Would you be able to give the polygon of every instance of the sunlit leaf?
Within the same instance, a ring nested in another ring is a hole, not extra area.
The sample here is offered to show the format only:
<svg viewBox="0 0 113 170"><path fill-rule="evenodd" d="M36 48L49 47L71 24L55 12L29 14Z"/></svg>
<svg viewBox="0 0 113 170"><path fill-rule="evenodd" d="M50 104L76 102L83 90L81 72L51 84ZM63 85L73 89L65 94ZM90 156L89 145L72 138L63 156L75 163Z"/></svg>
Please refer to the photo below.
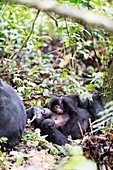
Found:
<svg viewBox="0 0 113 170"><path fill-rule="evenodd" d="M86 90L91 90L97 87L98 86L94 84L90 84L85 86Z"/></svg>

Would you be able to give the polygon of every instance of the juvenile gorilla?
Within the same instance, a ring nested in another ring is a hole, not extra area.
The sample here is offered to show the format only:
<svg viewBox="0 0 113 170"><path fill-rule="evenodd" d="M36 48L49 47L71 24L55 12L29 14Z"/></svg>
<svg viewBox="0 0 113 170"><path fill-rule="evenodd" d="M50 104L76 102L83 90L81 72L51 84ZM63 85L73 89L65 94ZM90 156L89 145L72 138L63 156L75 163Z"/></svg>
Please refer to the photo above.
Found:
<svg viewBox="0 0 113 170"><path fill-rule="evenodd" d="M69 142L66 136L62 134L59 130L56 129L54 120L50 119L46 119L42 122L41 126L42 134L43 135L49 134L48 135L46 139L51 142L59 145L65 145L66 143L70 143Z"/></svg>
<svg viewBox="0 0 113 170"><path fill-rule="evenodd" d="M72 139L77 139L82 137L81 131L80 128L81 127L83 133L90 131L89 120L90 117L92 121L92 122L98 118L98 113L103 110L103 106L102 106L100 93L97 93L92 96L92 101L87 98L83 101L81 101L80 97L76 94L71 94L67 96L56 97L52 98L48 104L48 108L49 108L56 113L51 116L51 117L55 122L56 128L61 131L64 135L71 135L72 137ZM57 107L55 106L56 104L57 106ZM56 108L57 108L59 109L55 109ZM58 110L58 112L56 111ZM59 117L60 115L60 119ZM58 122L60 123L57 123Z"/></svg>
<svg viewBox="0 0 113 170"><path fill-rule="evenodd" d="M2 146L2 150L3 150L5 146L6 150L7 148L11 148L17 144L21 138L22 134L23 133L26 122L26 113L24 107L24 106L21 100L14 89L9 85L6 83L1 79L0 80L0 137L7 137L8 139L7 143L1 143L0 145Z"/></svg>
<svg viewBox="0 0 113 170"><path fill-rule="evenodd" d="M55 114L54 114L50 117L55 121L55 125L57 129L63 133L63 134L67 136L70 135L72 136L72 139L77 139L82 137L81 130L80 132L80 127L81 125L82 132L85 133L87 131L89 131L89 118L91 118L92 117L89 112L85 109L83 108L83 104L78 95L76 94L72 94L67 96L56 97L52 98L48 104L48 106L52 111L54 110L51 108L56 108L55 105L55 101L57 101L56 104L58 109L58 113L57 110L57 109L55 110ZM60 113L60 119L59 116L59 110L63 110ZM56 123L59 122L61 123ZM58 106L59 104L59 108Z"/></svg>
<svg viewBox="0 0 113 170"><path fill-rule="evenodd" d="M69 141L68 141L66 136L64 135L59 131L57 129L55 126L55 122L51 117L54 115L51 110L47 108L43 108L38 106L33 106L35 107L32 107L26 110L27 118L31 120L31 124L35 127L33 128L40 128L41 130L41 135L49 135L46 138L47 140L59 145L66 145L64 144L69 143Z"/></svg>
<svg viewBox="0 0 113 170"><path fill-rule="evenodd" d="M26 111L27 117L27 121L28 119L31 120L31 124L33 125L35 129L37 128L41 128L41 124L43 120L51 116L52 114L51 110L47 108L43 108L39 106L34 106L32 107L27 109Z"/></svg>
<svg viewBox="0 0 113 170"><path fill-rule="evenodd" d="M41 129L41 134L44 135L48 135L47 140L60 145L64 145L69 142L67 138L68 135L72 135L72 139L77 139L82 137L82 132L83 134L86 132L90 131L89 120L90 117L93 122L98 116L98 112L103 110L103 107L101 103L101 98L99 94L99 93L92 95L93 100L92 101L87 98L83 101L81 101L80 97L76 94L71 94L67 96L53 97L43 108L36 106L32 108L31 108L26 111L29 118L32 119L35 114L35 119L33 120L34 126L36 129L37 127Z"/></svg>
<svg viewBox="0 0 113 170"><path fill-rule="evenodd" d="M88 99L86 100L88 101L86 105L86 108L88 112L92 115L92 121L96 121L95 120L102 117L102 114L101 116L97 114L105 109L103 107L102 105L101 96L100 92L96 92L98 93L94 93L92 96L93 101L92 99L92 101Z"/></svg>

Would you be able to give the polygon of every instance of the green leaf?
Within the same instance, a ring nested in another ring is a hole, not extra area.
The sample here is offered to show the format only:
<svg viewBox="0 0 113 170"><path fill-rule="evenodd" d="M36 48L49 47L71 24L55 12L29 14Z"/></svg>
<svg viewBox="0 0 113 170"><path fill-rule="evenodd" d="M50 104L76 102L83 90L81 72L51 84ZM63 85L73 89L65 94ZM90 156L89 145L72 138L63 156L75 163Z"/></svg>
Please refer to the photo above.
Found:
<svg viewBox="0 0 113 170"><path fill-rule="evenodd" d="M60 33L68 28L65 27L61 28L63 27L59 27L56 31L58 33Z"/></svg>
<svg viewBox="0 0 113 170"><path fill-rule="evenodd" d="M49 40L47 39L51 40L53 39L49 36L43 36L38 38L39 42L41 40Z"/></svg>
<svg viewBox="0 0 113 170"><path fill-rule="evenodd" d="M69 47L69 42L70 42L68 37L66 40L66 48Z"/></svg>
<svg viewBox="0 0 113 170"><path fill-rule="evenodd" d="M10 155L14 155L16 158L16 162L18 163L22 163L22 162L24 158L24 154L22 152L12 151L11 150Z"/></svg>
<svg viewBox="0 0 113 170"><path fill-rule="evenodd" d="M48 89L44 89L43 92L43 96L48 96L49 92L49 90Z"/></svg>
<svg viewBox="0 0 113 170"><path fill-rule="evenodd" d="M7 17L8 18L10 14L10 11L6 11L5 14Z"/></svg>
<svg viewBox="0 0 113 170"><path fill-rule="evenodd" d="M62 68L65 66L65 62L62 58L60 63L59 65L61 69Z"/></svg>
<svg viewBox="0 0 113 170"><path fill-rule="evenodd" d="M46 103L48 103L50 100L50 98L47 98L45 102Z"/></svg>
<svg viewBox="0 0 113 170"><path fill-rule="evenodd" d="M101 55L97 52L96 51L96 55L99 59L103 60L102 59Z"/></svg>
<svg viewBox="0 0 113 170"><path fill-rule="evenodd" d="M56 30L57 33L61 33L62 32L62 28L61 27Z"/></svg>
<svg viewBox="0 0 113 170"><path fill-rule="evenodd" d="M5 143L7 142L8 138L6 137L1 137L0 140L0 142Z"/></svg>
<svg viewBox="0 0 113 170"><path fill-rule="evenodd" d="M90 1L99 6L101 6L101 2L93 0Z"/></svg>
<svg viewBox="0 0 113 170"><path fill-rule="evenodd" d="M85 86L86 90L91 90L97 87L98 86L94 84L90 84Z"/></svg>

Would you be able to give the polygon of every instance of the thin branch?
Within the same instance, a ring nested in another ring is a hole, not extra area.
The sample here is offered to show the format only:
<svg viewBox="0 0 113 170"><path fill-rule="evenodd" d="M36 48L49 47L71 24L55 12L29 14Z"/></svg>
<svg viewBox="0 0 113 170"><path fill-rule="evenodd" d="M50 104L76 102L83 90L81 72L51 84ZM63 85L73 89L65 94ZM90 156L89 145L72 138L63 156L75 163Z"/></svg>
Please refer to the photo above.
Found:
<svg viewBox="0 0 113 170"><path fill-rule="evenodd" d="M45 12L51 19L55 21L56 27L58 27L58 23L57 20L46 11Z"/></svg>
<svg viewBox="0 0 113 170"><path fill-rule="evenodd" d="M9 66L18 56L21 51L22 51L23 47L25 47L26 44L30 37L33 32L34 27L35 23L36 20L40 12L40 10L38 10L38 11L33 22L31 30L29 34L24 42L20 48L16 53L16 54L15 56L15 51L10 58L10 59L13 58L12 60L8 62L6 66L5 66L3 70L1 70L1 73L3 73Z"/></svg>
<svg viewBox="0 0 113 170"><path fill-rule="evenodd" d="M113 33L113 21L111 20L107 17L103 15L95 13L89 10L80 10L76 8L71 6L67 6L60 4L57 3L57 2L49 0L41 0L43 1L35 0L9 0L15 3L18 3L28 5L31 7L33 7L37 9L44 10L56 13L56 14L77 19L85 22L86 23L94 25L94 24L102 26L106 31L109 31Z"/></svg>
<svg viewBox="0 0 113 170"><path fill-rule="evenodd" d="M70 38L70 34L68 28L67 22L66 18L64 18L66 27L68 37Z"/></svg>

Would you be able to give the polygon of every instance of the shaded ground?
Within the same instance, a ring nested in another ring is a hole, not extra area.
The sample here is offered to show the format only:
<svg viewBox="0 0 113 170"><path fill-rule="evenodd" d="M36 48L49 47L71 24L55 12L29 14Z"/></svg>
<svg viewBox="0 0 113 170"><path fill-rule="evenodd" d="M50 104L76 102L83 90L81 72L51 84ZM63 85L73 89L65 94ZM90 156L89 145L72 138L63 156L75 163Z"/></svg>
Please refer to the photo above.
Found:
<svg viewBox="0 0 113 170"><path fill-rule="evenodd" d="M66 144L64 148L64 146L53 145L45 140L44 141L44 137L39 136L39 131L34 131L31 127L27 127L25 134L23 136L22 142L20 143L11 150L6 152L3 152L0 158L0 165L1 169L9 170L10 169L18 169L23 170L24 168L29 170L30 169L49 170L55 168L59 163L61 168L65 170L65 166L63 165L67 164L75 158L75 161L78 156L77 156L70 154L69 150L71 149L71 150L75 149L74 146L82 146L83 150L83 154L89 159L91 159L96 162L99 169L100 170L106 169L111 170L112 170L113 166L113 135L112 131L109 135L105 136L105 135L101 133L93 135L86 134L81 142L79 141L73 141L72 145ZM66 158L65 162L61 160L65 158ZM75 162L75 166L77 164L76 160ZM80 153L75 153L78 154Z"/></svg>

